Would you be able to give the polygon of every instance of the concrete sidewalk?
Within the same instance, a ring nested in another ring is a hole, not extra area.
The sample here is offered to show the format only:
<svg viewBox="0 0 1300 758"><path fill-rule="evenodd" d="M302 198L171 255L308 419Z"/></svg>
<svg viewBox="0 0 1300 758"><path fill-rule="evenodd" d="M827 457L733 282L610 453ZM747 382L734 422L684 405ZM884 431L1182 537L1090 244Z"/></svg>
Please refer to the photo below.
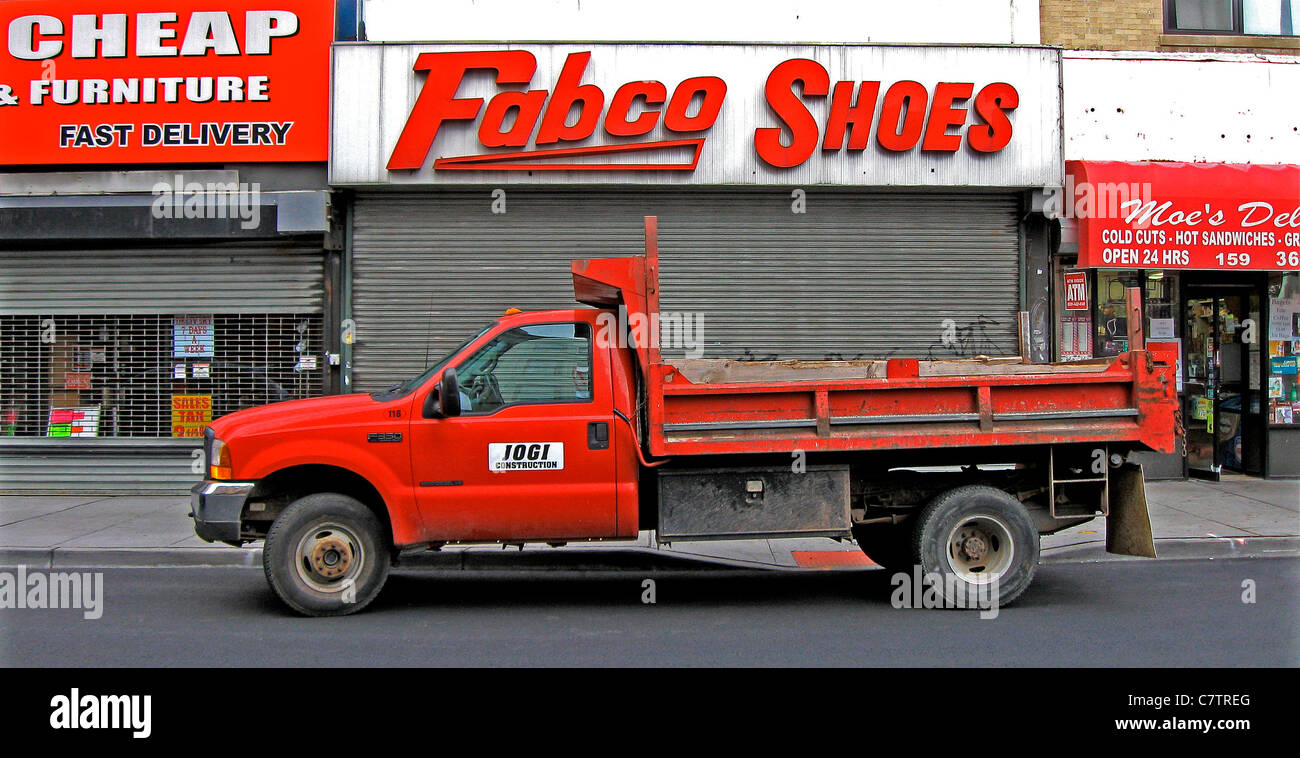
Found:
<svg viewBox="0 0 1300 758"><path fill-rule="evenodd" d="M0 564L53 568L132 566L261 566L260 544L242 548L205 543L194 536L187 497L0 496ZM1160 558L1281 556L1300 555L1300 482L1242 478L1213 483L1200 481L1152 482L1147 487L1153 529ZM819 538L674 543L670 546L656 546L651 533L643 532L636 542L577 544L560 549L531 545L521 551L493 546L450 548L421 556L418 563L456 569L534 568L662 568L700 563L751 568L858 568L869 566L854 543ZM1123 559L1104 552L1105 521L1098 520L1042 539L1043 562Z"/></svg>

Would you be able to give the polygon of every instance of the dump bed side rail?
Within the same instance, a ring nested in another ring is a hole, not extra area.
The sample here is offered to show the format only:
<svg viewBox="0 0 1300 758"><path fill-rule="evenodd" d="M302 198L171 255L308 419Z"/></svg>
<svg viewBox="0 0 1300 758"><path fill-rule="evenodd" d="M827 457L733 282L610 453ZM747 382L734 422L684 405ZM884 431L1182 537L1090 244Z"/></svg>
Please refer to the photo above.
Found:
<svg viewBox="0 0 1300 758"><path fill-rule="evenodd" d="M1151 352L1137 351L1124 354L1094 373L919 377L906 361L890 361L886 378L834 381L728 384L691 384L671 363L656 366L649 383L650 451L655 455L864 450L1070 443L1139 443L1154 450L1173 453L1176 435L1172 367L1156 362Z"/></svg>

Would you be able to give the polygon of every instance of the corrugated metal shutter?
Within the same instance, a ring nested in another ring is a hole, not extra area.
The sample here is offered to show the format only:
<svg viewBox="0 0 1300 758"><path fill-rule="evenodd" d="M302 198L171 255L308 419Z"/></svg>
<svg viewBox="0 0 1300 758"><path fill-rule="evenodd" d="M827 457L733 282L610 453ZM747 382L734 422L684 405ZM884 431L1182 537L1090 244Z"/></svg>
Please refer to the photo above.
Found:
<svg viewBox="0 0 1300 758"><path fill-rule="evenodd" d="M324 255L319 247L220 245L148 249L0 250L0 379L6 383L0 394L0 493L182 493L202 478L193 461L200 440L170 437L170 395L190 392L212 396L214 417L251 404L321 393L321 369L305 374L293 370L299 354L320 356L324 313ZM74 345L106 357L83 367L91 388L83 404L100 410L94 438L56 439L46 427L51 407L69 404L59 399L63 385L54 374ZM202 361L206 373L177 384L172 364L191 362L173 356L171 315L213 314L216 354ZM41 336L48 325L54 327L55 344L46 344Z"/></svg>
<svg viewBox="0 0 1300 758"><path fill-rule="evenodd" d="M958 352L1015 354L1019 285L1017 201L1014 195L806 192L806 213L793 213L791 192L606 190L544 191L509 190L504 213L494 213L490 188L475 191L359 195L355 208L353 247L353 317L357 323L353 382L358 390L374 389L419 373L428 356L434 360L510 306L531 310L573 305L568 261L572 258L633 255L642 250L642 216L659 215L663 310L704 314L704 358L837 359L896 357L951 357Z"/></svg>
<svg viewBox="0 0 1300 758"><path fill-rule="evenodd" d="M0 250L0 315L51 314L149 314L237 312L252 309L260 313L301 313L322 311L323 274L321 249L289 247L240 247L227 245L215 248L203 247L85 251L45 250Z"/></svg>
<svg viewBox="0 0 1300 758"><path fill-rule="evenodd" d="M143 445L132 440L130 445L104 440L61 440L55 445L46 440L16 440L0 440L0 492L7 494L147 494L185 496L189 488L203 479L201 459L194 456L199 447L187 440L155 440Z"/></svg>

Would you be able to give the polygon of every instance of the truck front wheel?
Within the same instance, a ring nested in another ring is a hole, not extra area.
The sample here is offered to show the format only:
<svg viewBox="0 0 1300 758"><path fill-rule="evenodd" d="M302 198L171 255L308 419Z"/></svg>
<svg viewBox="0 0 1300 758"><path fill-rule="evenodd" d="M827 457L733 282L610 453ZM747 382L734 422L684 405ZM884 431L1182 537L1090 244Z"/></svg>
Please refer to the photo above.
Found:
<svg viewBox="0 0 1300 758"><path fill-rule="evenodd" d="M999 606L1009 604L1022 594L1032 581L1039 557L1038 534L1024 506L1008 493L989 486L974 485L955 488L938 495L919 514L913 535L914 557L924 573L939 585L939 591L948 608L986 608L991 601Z"/></svg>
<svg viewBox="0 0 1300 758"><path fill-rule="evenodd" d="M379 592L387 578L390 560L379 521L369 509L357 500L340 494L322 493L305 496L290 505L279 515L268 532L263 552L264 571L269 584L282 601L300 614L311 616L334 616L354 613L367 606Z"/></svg>

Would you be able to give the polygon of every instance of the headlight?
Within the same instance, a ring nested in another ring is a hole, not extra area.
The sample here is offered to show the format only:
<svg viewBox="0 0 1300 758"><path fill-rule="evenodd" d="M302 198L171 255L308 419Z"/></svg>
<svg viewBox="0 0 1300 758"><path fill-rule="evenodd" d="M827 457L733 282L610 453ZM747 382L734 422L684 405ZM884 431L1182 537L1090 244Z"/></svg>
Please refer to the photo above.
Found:
<svg viewBox="0 0 1300 758"><path fill-rule="evenodd" d="M207 453L208 471L209 478L215 480L229 480L233 477L229 450L225 443L214 436L209 441Z"/></svg>

